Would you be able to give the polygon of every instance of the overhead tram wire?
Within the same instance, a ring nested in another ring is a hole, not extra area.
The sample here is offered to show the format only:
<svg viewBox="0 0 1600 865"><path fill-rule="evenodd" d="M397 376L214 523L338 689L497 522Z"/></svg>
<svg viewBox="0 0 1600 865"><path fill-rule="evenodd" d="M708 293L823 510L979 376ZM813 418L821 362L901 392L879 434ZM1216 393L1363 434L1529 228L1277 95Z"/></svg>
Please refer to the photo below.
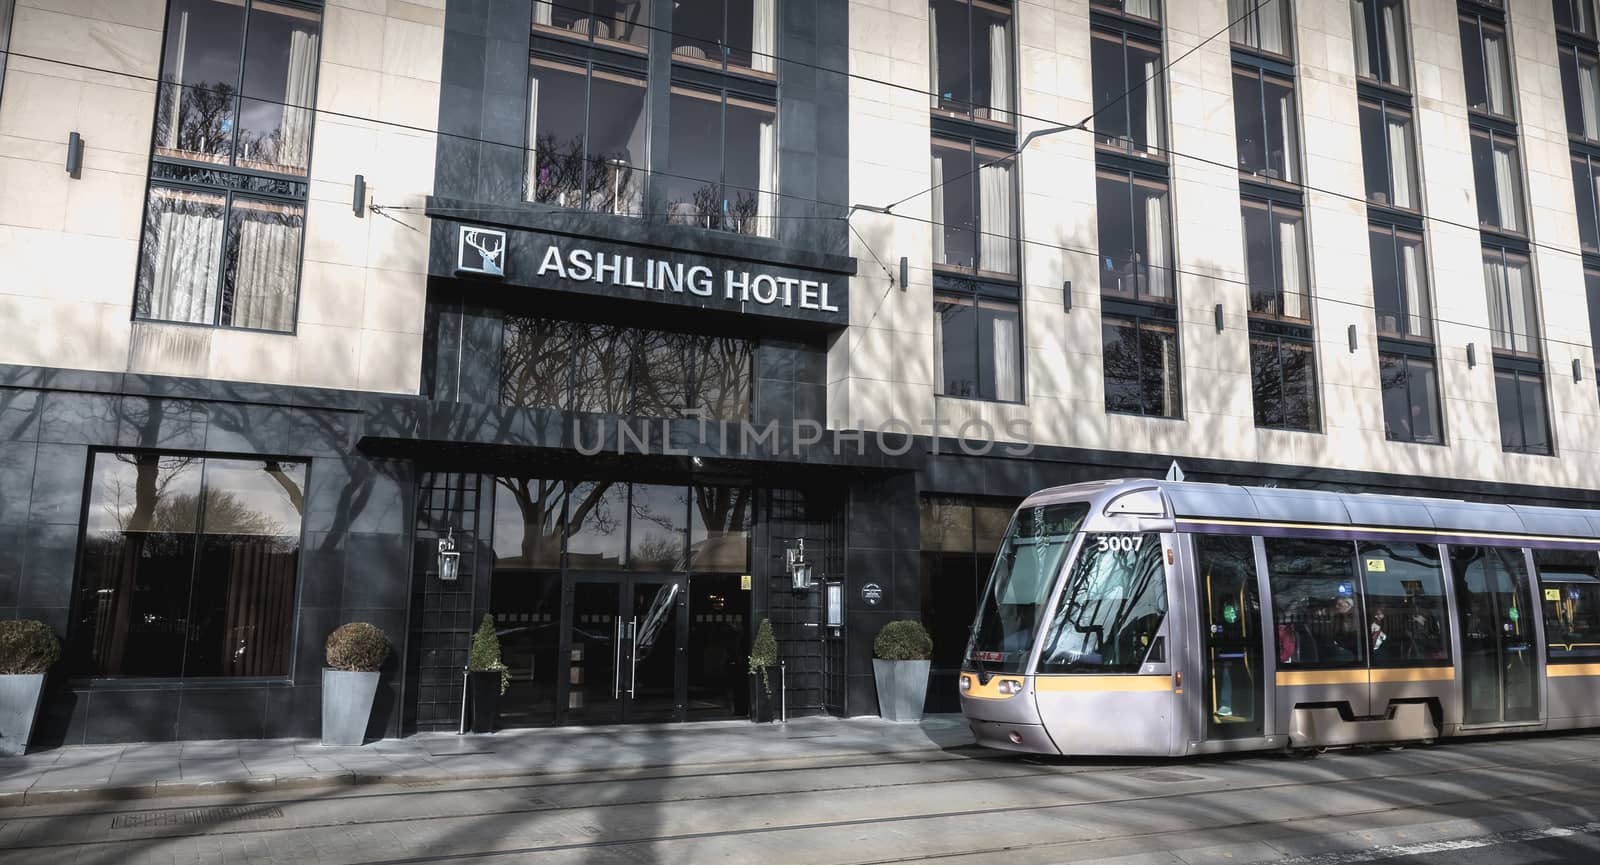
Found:
<svg viewBox="0 0 1600 865"><path fill-rule="evenodd" d="M472 143L526 150L527 146L434 129L396 121L385 120L313 106L297 106L278 100L251 97L254 101L285 107L292 107L318 115L338 118ZM0 56L10 56L174 87L172 82L156 77L6 49L0 51ZM851 207L806 196L769 192L776 197L847 210L844 216L819 216L775 215L764 219L815 219L843 220L855 209L864 209L931 225L943 224L937 221L891 212L886 208L857 205ZM806 62L762 53L780 61L931 97L936 94L910 86ZM1014 238L1019 242L1031 246L1099 258L1100 251L1070 247L1023 238ZM1366 198L1321 188L1301 182L1280 184L1285 186L1365 204ZM1249 287L1249 281L1168 266L1167 272ZM480 214L499 212L527 214L526 209L501 207L479 207L468 209L433 208L435 213ZM1237 166L1169 148L1162 148L1161 152L1183 157L1200 163L1237 171ZM1162 69L1123 94L1122 99L1164 74L1179 60L1189 56L1201 46L1197 45L1178 58L1163 64ZM1528 238L1527 243L1530 248L1542 249L1581 259L1581 252ZM1465 230L1478 231L1479 227L1427 214L1419 214L1422 220ZM1323 296L1312 296L1313 301L1336 303L1376 313L1375 305ZM1542 341L1581 349L1591 349L1590 345L1541 335ZM1071 127L1075 124L1062 124L1049 118L1013 111L1013 116L1040 122ZM705 182L705 179L655 170L644 170L647 176L671 177ZM1440 324L1449 324L1481 330L1482 324L1457 321L1434 317L1433 322ZM426 212L426 208L385 204L385 211ZM221 91L199 85L179 84L174 86L217 94ZM1283 2L1283 0L1259 0L1239 21L1269 2ZM732 184L723 184L726 188L756 192L760 189ZM673 34L671 30L650 25L637 25L644 28ZM944 184L938 184L905 199L924 195ZM999 234L979 231L980 236L1006 237ZM574 11L580 8L564 4L555 4ZM1209 37L1206 41L1217 38L1225 29ZM958 180L959 176L945 180L945 184Z"/></svg>

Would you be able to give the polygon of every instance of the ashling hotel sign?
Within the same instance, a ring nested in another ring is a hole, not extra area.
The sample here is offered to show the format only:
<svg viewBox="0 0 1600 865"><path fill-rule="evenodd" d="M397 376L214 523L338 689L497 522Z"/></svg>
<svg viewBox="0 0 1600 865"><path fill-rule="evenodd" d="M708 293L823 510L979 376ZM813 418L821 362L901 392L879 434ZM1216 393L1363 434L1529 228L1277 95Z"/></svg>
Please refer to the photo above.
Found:
<svg viewBox="0 0 1600 865"><path fill-rule="evenodd" d="M501 230L463 224L457 226L455 275L502 280L506 283L621 298L625 297L844 325L845 274L808 272L787 266L666 250L644 251L610 241Z"/></svg>

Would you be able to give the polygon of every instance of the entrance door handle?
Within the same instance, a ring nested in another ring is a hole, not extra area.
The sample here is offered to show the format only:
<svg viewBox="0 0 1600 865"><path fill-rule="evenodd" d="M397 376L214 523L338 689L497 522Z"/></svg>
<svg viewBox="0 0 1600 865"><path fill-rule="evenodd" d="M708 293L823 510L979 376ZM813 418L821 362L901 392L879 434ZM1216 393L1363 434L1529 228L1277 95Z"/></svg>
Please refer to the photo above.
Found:
<svg viewBox="0 0 1600 865"><path fill-rule="evenodd" d="M614 630L614 661L613 666L614 680L613 699L618 699L620 695L620 669L621 631L622 624L619 616L615 621Z"/></svg>
<svg viewBox="0 0 1600 865"><path fill-rule="evenodd" d="M636 686L637 660L637 646L632 643L637 639L637 615L629 623L630 639L630 687L629 692L631 698L635 696Z"/></svg>

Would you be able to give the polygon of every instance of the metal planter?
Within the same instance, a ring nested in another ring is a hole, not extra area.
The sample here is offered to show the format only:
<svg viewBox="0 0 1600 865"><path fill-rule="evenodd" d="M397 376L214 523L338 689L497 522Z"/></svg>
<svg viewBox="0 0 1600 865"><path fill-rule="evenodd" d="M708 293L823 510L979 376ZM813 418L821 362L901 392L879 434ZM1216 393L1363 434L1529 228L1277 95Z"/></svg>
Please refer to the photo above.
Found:
<svg viewBox="0 0 1600 865"><path fill-rule="evenodd" d="M358 746L363 744L379 680L379 672L362 672L342 671L325 668L323 672L322 703L322 728L321 745Z"/></svg>
<svg viewBox="0 0 1600 865"><path fill-rule="evenodd" d="M892 661L880 659L873 659L874 674L881 717L887 720L901 722L916 722L921 721L931 666L931 660Z"/></svg>
<svg viewBox="0 0 1600 865"><path fill-rule="evenodd" d="M44 673L32 674L14 674L0 675L0 755L20 756L25 753L37 714L45 677Z"/></svg>

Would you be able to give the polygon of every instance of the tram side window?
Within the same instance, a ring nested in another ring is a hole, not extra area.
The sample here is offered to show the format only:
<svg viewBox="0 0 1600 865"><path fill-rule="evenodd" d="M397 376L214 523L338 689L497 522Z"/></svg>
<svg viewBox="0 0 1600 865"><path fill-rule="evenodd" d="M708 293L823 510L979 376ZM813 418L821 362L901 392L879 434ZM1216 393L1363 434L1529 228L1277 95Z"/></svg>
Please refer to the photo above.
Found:
<svg viewBox="0 0 1600 865"><path fill-rule="evenodd" d="M1426 544L1362 541L1359 545L1359 557L1365 585L1368 642L1374 666L1427 666L1447 663L1449 658L1448 626L1440 551L1436 545Z"/></svg>
<svg viewBox="0 0 1600 865"><path fill-rule="evenodd" d="M1087 534L1063 591L1038 664L1040 673L1137 673L1153 648L1168 609L1161 537L1157 534Z"/></svg>
<svg viewBox="0 0 1600 865"><path fill-rule="evenodd" d="M1575 662L1600 658L1600 555L1593 551L1534 550L1534 559L1538 574L1547 645L1547 658L1552 663Z"/></svg>
<svg viewBox="0 0 1600 865"><path fill-rule="evenodd" d="M1273 599L1278 665L1283 668L1304 667L1356 667L1365 665L1367 641L1353 559L1355 548L1354 543L1283 539L1264 540Z"/></svg>

